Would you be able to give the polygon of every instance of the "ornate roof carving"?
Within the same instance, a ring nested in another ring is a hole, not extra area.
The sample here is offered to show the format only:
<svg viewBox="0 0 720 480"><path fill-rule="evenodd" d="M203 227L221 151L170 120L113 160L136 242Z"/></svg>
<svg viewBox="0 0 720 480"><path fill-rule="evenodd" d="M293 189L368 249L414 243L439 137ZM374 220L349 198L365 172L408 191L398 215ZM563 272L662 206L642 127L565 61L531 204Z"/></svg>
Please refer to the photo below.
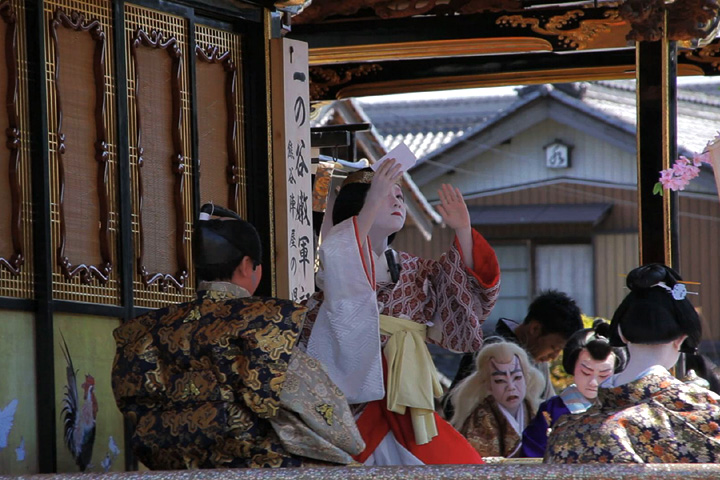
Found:
<svg viewBox="0 0 720 480"><path fill-rule="evenodd" d="M668 16L668 39L679 41L688 41L713 36L716 30L720 8L719 0L676 0L668 3L664 0L625 0L619 7L619 20L627 22L631 27L626 39L637 41L655 41L663 38L664 19L666 12ZM328 17L347 17L366 12L371 16L383 19L400 18L431 14L441 15L456 14L471 14L483 12L522 12L527 10L523 8L522 0L331 0L314 0L307 8L293 18L293 23L300 24L322 23ZM296 4L307 4L302 0L288 0L276 3ZM574 12L578 12L578 4L567 6ZM552 5L552 8L562 8L562 1ZM580 44L583 39L571 39L568 41ZM593 8L591 3L580 8L584 9ZM603 1L603 7L607 8L609 4Z"/></svg>

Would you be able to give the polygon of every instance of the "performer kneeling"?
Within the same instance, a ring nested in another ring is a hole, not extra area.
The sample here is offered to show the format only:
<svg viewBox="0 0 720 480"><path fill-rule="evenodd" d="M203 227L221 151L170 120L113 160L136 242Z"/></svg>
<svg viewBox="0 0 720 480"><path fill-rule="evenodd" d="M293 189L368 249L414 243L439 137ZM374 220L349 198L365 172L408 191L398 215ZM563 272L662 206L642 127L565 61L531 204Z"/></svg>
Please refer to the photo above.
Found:
<svg viewBox="0 0 720 480"><path fill-rule="evenodd" d="M117 351L112 371L113 388L118 406L134 427L132 446L139 460L152 469L243 467L283 467L322 463L347 464L364 446L348 405L341 391L332 383L319 362L295 347L307 309L286 299L252 297L262 275L260 238L252 225L225 209L206 205L196 226L194 240L196 273L200 281L196 300L150 312L124 324L114 331ZM208 211L226 218L208 220Z"/></svg>
<svg viewBox="0 0 720 480"><path fill-rule="evenodd" d="M476 357L476 370L461 382L451 394L451 399L455 408L451 422L469 441L474 448L483 456L496 456L509 457L516 456L520 448L522 432L536 412L544 386L543 373L532 366L525 350L516 344L509 342L487 344Z"/></svg>
<svg viewBox="0 0 720 480"><path fill-rule="evenodd" d="M623 347L612 347L609 340L610 324L598 319L593 327L579 331L570 338L563 352L563 366L566 372L574 376L575 383L564 389L562 393L549 399L541 404L535 417L523 432L522 447L522 457L544 457L549 433L556 422L562 415L583 413L595 403L600 385L612 375L622 370L627 360L627 355Z"/></svg>
<svg viewBox="0 0 720 480"><path fill-rule="evenodd" d="M706 365L697 350L702 334L701 321L691 302L685 297L688 293L677 272L662 264L651 264L633 269L625 279L630 292L616 310L612 320L610 341L615 345L627 345L629 361L626 368L603 383L598 394L598 404L583 413L564 416L558 421L549 438L545 461L561 463L602 462L633 463L715 463L720 461L720 396L698 385L697 378L686 384L668 372L675 364L683 351L698 365Z"/></svg>

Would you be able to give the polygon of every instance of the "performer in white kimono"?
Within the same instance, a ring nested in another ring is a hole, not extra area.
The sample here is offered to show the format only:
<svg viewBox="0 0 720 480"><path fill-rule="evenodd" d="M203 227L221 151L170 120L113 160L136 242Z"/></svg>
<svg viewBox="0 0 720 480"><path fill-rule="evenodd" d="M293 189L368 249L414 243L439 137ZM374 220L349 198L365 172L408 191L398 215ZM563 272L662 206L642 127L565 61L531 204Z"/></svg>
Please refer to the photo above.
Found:
<svg viewBox="0 0 720 480"><path fill-rule="evenodd" d="M360 431L368 448L355 459L369 465L481 463L481 458L462 436L434 412L434 398L443 393L425 342L432 342L452 351L466 352L479 350L482 345L482 324L494 305L499 291L499 267L495 253L484 238L471 227L467 207L459 190L447 185L442 187L438 209L447 225L455 230L456 238L450 250L438 261L426 260L387 248L388 244L405 223L406 209L401 189L397 182L403 174L394 160L387 160L374 172L368 169L355 172L347 177L333 206L332 217L334 226L323 240L320 250L321 271L318 280L321 291L308 300L309 311L304 330L308 353L322 361L331 377L346 395L350 404L354 404Z"/></svg>

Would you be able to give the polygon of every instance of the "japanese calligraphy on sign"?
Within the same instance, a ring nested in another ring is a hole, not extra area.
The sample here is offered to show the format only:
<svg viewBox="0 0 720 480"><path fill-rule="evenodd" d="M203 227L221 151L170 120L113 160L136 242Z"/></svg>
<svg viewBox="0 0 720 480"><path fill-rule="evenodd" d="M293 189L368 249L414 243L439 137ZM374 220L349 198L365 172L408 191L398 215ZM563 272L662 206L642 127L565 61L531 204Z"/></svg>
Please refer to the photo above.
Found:
<svg viewBox="0 0 720 480"><path fill-rule="evenodd" d="M303 42L283 38L272 40L271 51L272 85L273 167L275 220L276 282L278 296L300 301L310 296L314 291L314 252L311 208L312 204L310 161L310 118L308 60L308 46Z"/></svg>

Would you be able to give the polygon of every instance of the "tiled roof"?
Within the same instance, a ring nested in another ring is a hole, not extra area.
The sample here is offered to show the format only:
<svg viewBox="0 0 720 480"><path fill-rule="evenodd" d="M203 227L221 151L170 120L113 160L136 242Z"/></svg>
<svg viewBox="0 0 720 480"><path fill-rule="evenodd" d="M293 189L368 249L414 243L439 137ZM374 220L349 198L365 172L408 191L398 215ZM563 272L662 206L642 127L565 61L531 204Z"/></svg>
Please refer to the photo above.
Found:
<svg viewBox="0 0 720 480"><path fill-rule="evenodd" d="M720 80L713 83L704 82L698 85L679 85L678 92L677 134L679 151L700 152L709 140L715 136L720 128ZM594 108L619 119L634 127L636 122L636 112L635 103L636 97L634 81L620 81L616 82L598 82L591 85L582 101Z"/></svg>
<svg viewBox="0 0 720 480"><path fill-rule="evenodd" d="M451 96L442 92L420 96L394 96L359 99L358 104L370 119L382 138L387 150L394 147L403 140L421 161L441 149L445 149L498 118L524 104L527 99L519 97L517 92L505 86L503 89L474 89L463 97L456 92ZM681 153L701 151L709 139L713 138L720 128L720 80L712 81L702 79L696 84L681 82L678 93L678 143ZM594 82L587 84L583 95L579 100L561 92L558 96L589 114L619 126L634 134L636 119L636 97L634 80Z"/></svg>
<svg viewBox="0 0 720 480"><path fill-rule="evenodd" d="M357 100L359 105L370 119L381 136L386 147L390 150L402 141L406 143L416 156L421 159L443 146L462 136L469 128L482 123L495 114L511 105L517 100L517 96L512 88L505 87L498 89L475 89L462 97L445 93L442 97L418 100L418 95L399 95L400 100L388 100L381 97Z"/></svg>

